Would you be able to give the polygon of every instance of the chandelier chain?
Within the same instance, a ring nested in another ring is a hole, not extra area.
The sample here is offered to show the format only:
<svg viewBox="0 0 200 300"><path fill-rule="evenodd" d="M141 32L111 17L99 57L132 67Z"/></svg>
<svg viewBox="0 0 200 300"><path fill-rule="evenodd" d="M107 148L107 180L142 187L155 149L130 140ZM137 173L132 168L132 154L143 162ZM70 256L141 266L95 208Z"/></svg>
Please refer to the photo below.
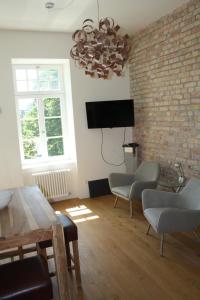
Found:
<svg viewBox="0 0 200 300"><path fill-rule="evenodd" d="M99 0L97 0L97 5L98 19L98 24L100 20L99 11Z"/></svg>

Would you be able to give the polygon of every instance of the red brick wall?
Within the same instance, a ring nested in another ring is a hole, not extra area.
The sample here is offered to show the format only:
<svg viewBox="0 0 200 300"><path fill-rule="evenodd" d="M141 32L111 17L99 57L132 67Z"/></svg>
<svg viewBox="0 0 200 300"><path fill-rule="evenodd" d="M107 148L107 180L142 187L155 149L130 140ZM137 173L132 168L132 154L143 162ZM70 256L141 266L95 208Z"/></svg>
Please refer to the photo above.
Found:
<svg viewBox="0 0 200 300"><path fill-rule="evenodd" d="M200 176L200 0L192 0L176 10L171 14L164 17L149 26L134 36L130 64L130 87L131 95L135 101L135 113L136 125L134 129L134 135L133 139L140 144L140 160L151 159L160 161L163 166L173 165L175 161L181 161L187 176Z"/></svg>

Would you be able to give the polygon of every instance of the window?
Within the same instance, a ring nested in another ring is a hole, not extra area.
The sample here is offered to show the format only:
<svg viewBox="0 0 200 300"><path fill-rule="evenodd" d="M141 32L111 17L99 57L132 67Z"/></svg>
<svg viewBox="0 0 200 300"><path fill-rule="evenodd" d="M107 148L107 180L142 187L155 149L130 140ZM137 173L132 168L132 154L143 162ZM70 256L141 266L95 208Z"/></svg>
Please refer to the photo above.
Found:
<svg viewBox="0 0 200 300"><path fill-rule="evenodd" d="M22 163L28 163L43 162L58 159L68 158L66 144L67 134L66 130L67 124L66 120L65 93L63 75L63 65L29 65L21 64L23 65L14 64L14 77L16 97L20 146L21 151Z"/></svg>

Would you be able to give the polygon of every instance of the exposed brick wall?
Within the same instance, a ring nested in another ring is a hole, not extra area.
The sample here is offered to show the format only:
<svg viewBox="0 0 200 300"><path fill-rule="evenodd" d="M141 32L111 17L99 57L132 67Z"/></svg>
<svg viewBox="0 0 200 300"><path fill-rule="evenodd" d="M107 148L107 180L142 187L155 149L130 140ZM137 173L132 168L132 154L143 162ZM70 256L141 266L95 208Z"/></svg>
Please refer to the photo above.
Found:
<svg viewBox="0 0 200 300"><path fill-rule="evenodd" d="M163 166L173 165L175 161L181 161L187 176L200 176L200 0L192 0L176 10L171 14L164 17L149 26L134 36L130 64L130 87L131 95L135 101L135 115L136 123L133 139L140 144L140 159L154 159L160 161Z"/></svg>

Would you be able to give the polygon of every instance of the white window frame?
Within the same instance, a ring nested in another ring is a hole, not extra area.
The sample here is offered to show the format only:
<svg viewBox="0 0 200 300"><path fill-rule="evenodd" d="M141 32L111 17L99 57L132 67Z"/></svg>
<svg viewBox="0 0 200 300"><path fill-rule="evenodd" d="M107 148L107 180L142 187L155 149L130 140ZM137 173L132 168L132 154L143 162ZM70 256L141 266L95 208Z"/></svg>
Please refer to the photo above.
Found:
<svg viewBox="0 0 200 300"><path fill-rule="evenodd" d="M17 63L14 59L13 66L13 78L15 93L16 107L18 128L18 132L21 158L22 166L35 165L43 163L46 164L53 162L68 161L70 160L69 145L67 148L68 138L68 132L67 128L68 124L67 119L66 94L66 88L64 84L64 70L65 64L56 62L54 63L27 63ZM38 116L40 116L39 129L42 125L43 130L45 130L45 123L44 125L45 118L43 110L44 109L43 100L45 98L50 98L52 97L57 97L60 99L61 115L62 133L63 143L64 155L48 157L47 150L47 139L46 132L42 134L40 129L40 138L43 139L43 145L46 145L43 151L43 156L38 158L30 159L25 159L24 156L23 138L22 137L21 123L19 109L19 99L28 98L35 98L39 100L38 111ZM60 83L60 90L44 91L32 91L18 92L17 88L16 69L22 68L23 69L28 69L35 68L38 66L41 68L47 68L56 67L58 68Z"/></svg>

